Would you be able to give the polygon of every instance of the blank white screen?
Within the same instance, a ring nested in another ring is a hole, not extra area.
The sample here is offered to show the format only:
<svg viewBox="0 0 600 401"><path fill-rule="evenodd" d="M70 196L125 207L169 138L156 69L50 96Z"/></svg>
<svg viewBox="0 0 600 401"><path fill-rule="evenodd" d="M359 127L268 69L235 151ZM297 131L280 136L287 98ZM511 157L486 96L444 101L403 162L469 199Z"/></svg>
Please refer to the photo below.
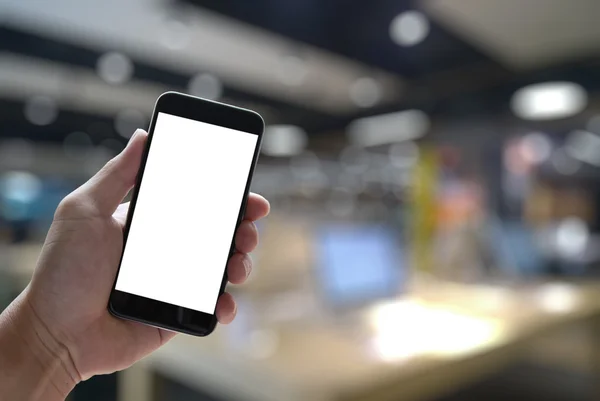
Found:
<svg viewBox="0 0 600 401"><path fill-rule="evenodd" d="M117 290L211 314L214 312L224 272L258 137L251 134L159 112L116 285Z"/></svg>

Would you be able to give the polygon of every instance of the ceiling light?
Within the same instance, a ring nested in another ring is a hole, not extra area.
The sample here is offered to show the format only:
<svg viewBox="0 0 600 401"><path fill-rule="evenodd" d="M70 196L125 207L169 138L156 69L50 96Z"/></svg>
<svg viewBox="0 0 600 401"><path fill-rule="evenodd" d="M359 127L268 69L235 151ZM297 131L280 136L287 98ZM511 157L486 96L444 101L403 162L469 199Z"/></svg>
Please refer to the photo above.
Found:
<svg viewBox="0 0 600 401"><path fill-rule="evenodd" d="M374 146L417 139L425 135L430 127L430 122L429 118L423 111L417 110L407 110L405 111L370 117L362 118L354 121L348 127L348 136L350 141L353 145L365 147Z"/></svg>
<svg viewBox="0 0 600 401"><path fill-rule="evenodd" d="M57 118L58 110L56 103L52 98L45 96L35 96L29 99L28 99L25 105L24 112L25 116L29 122L35 125L43 126L51 124Z"/></svg>
<svg viewBox="0 0 600 401"><path fill-rule="evenodd" d="M565 118L576 114L582 111L587 105L587 94L584 88L575 83L569 82L550 82L530 85L519 90L513 95L511 102L511 108L516 115L521 118L531 120L543 120Z"/></svg>
<svg viewBox="0 0 600 401"><path fill-rule="evenodd" d="M382 97L382 89L380 84L375 79L368 77L363 77L355 81L350 88L350 98L357 106L365 108L374 106L379 103Z"/></svg>
<svg viewBox="0 0 600 401"><path fill-rule="evenodd" d="M263 136L262 153L266 155L280 157L297 155L303 152L306 146L308 141L306 132L302 128L292 125L271 125L266 128Z"/></svg>
<svg viewBox="0 0 600 401"><path fill-rule="evenodd" d="M215 76L211 74L206 73L198 74L191 79L188 85L188 92L192 95L200 97L211 100L218 100L222 95L223 91L223 87L221 81Z"/></svg>
<svg viewBox="0 0 600 401"><path fill-rule="evenodd" d="M98 60L97 65L97 72L100 77L108 83L113 84L122 84L128 81L133 74L133 64L130 58L123 54L115 52L104 53Z"/></svg>
<svg viewBox="0 0 600 401"><path fill-rule="evenodd" d="M390 27L390 35L393 41L399 45L404 46L413 46L423 41L429 33L430 29L430 25L426 16L421 12L412 10L401 13L392 20Z"/></svg>

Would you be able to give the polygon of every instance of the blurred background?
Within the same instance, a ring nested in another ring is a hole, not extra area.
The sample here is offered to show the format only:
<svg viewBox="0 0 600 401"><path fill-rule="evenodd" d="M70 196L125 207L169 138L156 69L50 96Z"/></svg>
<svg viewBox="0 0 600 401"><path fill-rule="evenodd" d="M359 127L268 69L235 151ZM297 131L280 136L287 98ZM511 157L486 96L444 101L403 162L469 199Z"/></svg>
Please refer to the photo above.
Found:
<svg viewBox="0 0 600 401"><path fill-rule="evenodd" d="M122 373L94 378L76 387L71 400L211 401L376 400L600 400L600 86L600 3L596 0L375 0L370 2L335 0L4 0L0 2L0 300L3 309L28 282L57 203L120 151L136 128L147 128L155 100L163 91L174 90L253 109L261 113L268 124L253 189L270 199L273 214L259 225L261 244L254 256L255 272L247 285L232 289L240 303L237 321L205 339L180 336L158 352Z"/></svg>

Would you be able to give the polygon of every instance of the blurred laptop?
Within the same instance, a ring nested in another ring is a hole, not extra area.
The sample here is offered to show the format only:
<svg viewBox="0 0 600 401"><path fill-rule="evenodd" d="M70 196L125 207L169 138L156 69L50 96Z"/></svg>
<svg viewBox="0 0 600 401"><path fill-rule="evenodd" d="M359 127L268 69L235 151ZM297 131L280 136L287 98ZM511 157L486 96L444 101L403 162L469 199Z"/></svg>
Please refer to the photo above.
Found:
<svg viewBox="0 0 600 401"><path fill-rule="evenodd" d="M407 276L404 250L402 246L399 233L389 226L376 224L360 224L334 224L322 226L316 230L316 267L317 287L327 309L337 314L346 311L353 311L376 301L397 296L400 291Z"/></svg>

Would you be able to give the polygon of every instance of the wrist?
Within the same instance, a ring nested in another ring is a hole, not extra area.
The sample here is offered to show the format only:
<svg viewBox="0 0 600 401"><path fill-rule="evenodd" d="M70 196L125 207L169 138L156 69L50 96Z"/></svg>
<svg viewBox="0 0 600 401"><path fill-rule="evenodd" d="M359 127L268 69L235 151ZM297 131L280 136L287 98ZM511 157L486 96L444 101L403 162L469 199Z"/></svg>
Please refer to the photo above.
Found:
<svg viewBox="0 0 600 401"><path fill-rule="evenodd" d="M7 385L9 389L4 389L0 392L16 395L11 399L44 400L64 399L80 380L79 376L70 356L69 350L55 338L28 303L25 291L0 315L0 382L2 386Z"/></svg>

